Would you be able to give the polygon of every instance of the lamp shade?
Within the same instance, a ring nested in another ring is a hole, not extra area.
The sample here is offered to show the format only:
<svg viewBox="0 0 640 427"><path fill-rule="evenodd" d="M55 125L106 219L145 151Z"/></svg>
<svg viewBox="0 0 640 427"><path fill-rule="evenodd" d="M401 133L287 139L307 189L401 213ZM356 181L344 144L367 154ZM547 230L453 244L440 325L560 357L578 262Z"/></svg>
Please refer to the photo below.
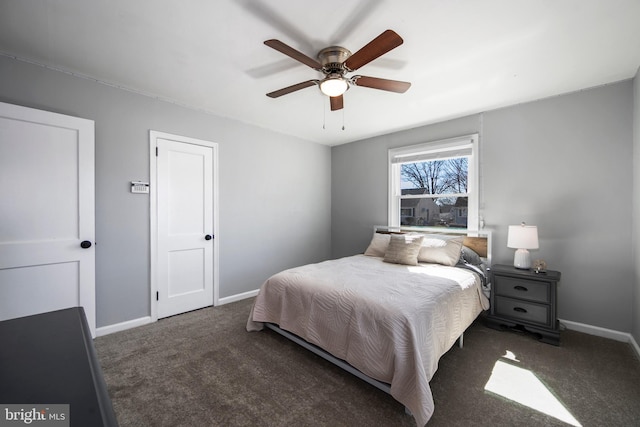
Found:
<svg viewBox="0 0 640 427"><path fill-rule="evenodd" d="M340 76L335 76L331 75L326 78L320 82L320 90L326 95L331 97L340 96L349 88L348 84L346 80Z"/></svg>
<svg viewBox="0 0 640 427"><path fill-rule="evenodd" d="M538 249L539 247L537 226L531 226L523 224L519 225L510 225L508 229L508 240L507 245L509 248L520 249Z"/></svg>

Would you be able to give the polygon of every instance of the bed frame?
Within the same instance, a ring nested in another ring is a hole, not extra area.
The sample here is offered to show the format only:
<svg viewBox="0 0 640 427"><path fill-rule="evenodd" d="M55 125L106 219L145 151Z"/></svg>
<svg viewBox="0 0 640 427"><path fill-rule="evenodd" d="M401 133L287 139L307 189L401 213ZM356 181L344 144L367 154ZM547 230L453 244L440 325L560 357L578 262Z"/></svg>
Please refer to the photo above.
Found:
<svg viewBox="0 0 640 427"><path fill-rule="evenodd" d="M389 394L390 394L390 384L378 381L370 377L358 370L348 363L341 359L339 359L317 346L308 342L294 334L282 329L278 325L271 323L265 323L264 325L268 328L303 347L335 365L363 380L368 383Z"/></svg>
<svg viewBox="0 0 640 427"><path fill-rule="evenodd" d="M294 334L282 329L277 325L273 323L264 323L264 326L301 346L355 376L383 391L390 395L390 384L382 382L368 376L341 359L337 358L316 345L310 343ZM463 349L463 334L458 338L457 342L459 347Z"/></svg>
<svg viewBox="0 0 640 427"><path fill-rule="evenodd" d="M463 245L473 249L489 267L491 258L491 233L486 231L475 235L467 235L466 231L450 230L443 231L437 230L426 230L423 228L410 228L398 227L376 226L373 232L384 234L402 234L410 232L418 232L431 235L464 236L464 240ZM319 356L360 379L390 395L390 384L382 382L368 376L345 361L336 357L319 347L310 343L296 335L280 328L277 324L269 323L265 323L264 326ZM459 337L457 341L459 348L463 348L464 335L464 331ZM405 412L411 416L409 409L405 407Z"/></svg>

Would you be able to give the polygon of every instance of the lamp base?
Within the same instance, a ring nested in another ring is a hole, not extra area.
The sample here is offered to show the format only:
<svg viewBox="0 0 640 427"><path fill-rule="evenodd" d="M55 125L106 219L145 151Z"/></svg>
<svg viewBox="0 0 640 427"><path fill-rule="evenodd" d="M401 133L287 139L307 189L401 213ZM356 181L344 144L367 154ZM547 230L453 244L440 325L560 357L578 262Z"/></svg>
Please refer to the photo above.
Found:
<svg viewBox="0 0 640 427"><path fill-rule="evenodd" d="M514 256L514 267L520 269L531 269L531 260L529 251L526 249L516 249Z"/></svg>

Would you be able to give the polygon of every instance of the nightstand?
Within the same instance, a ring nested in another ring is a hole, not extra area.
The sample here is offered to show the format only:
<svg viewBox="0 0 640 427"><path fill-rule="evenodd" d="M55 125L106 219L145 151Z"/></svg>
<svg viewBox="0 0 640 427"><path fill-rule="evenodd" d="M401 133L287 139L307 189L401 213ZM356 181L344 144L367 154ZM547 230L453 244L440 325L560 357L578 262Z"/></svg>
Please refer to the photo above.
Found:
<svg viewBox="0 0 640 427"><path fill-rule="evenodd" d="M501 329L505 327L520 329L539 335L542 342L559 346L559 330L557 318L557 284L560 280L561 272L548 270L544 273L536 273L532 270L522 270L509 265L492 265L491 270L492 283L490 298L491 304L490 313L486 317L487 326L497 329Z"/></svg>

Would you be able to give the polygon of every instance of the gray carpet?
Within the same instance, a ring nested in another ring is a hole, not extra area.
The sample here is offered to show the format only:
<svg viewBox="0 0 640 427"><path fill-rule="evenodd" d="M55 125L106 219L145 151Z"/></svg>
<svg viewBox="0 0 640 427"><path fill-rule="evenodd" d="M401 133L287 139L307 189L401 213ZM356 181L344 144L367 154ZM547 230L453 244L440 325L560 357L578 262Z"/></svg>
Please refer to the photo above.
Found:
<svg viewBox="0 0 640 427"><path fill-rule="evenodd" d="M218 307L204 309L162 320L149 325L97 338L95 345L120 426L415 426L414 418L405 414L403 406L388 395L335 367L317 356L270 331L247 333L245 325L253 298ZM479 321L465 333L464 349L454 346L443 358L431 383L436 410L428 426L567 426L640 426L640 362L628 344L570 331L562 332L560 348L544 344L525 334L488 329ZM501 376L507 378L504 385L524 392L525 399L547 394L540 406L546 411L555 404L564 409L560 419L503 396L494 386Z"/></svg>

